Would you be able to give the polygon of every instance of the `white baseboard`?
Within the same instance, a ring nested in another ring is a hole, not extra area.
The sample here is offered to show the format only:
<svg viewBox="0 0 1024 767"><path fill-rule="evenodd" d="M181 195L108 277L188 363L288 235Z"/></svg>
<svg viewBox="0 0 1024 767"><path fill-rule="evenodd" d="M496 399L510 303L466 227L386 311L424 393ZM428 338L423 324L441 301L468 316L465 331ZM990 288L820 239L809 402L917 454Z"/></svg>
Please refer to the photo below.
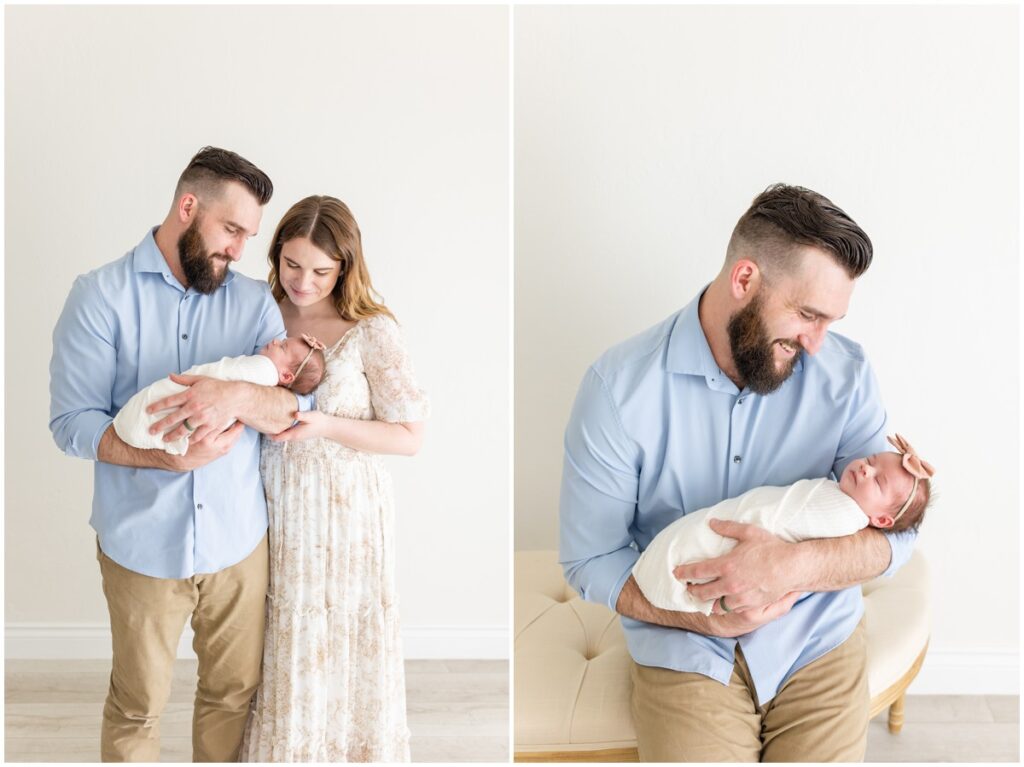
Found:
<svg viewBox="0 0 1024 767"><path fill-rule="evenodd" d="M1017 653L984 651L964 652L930 650L918 676L908 689L909 694L933 695L938 694L973 695L988 694L1019 695L1019 658ZM12 659L105 659L111 657L109 627L105 624L12 623L5 627L5 658ZM402 632L404 654L407 659L508 659L508 631L495 627L407 626ZM186 626L178 648L178 658L195 658L191 648L192 634L190 627Z"/></svg>
<svg viewBox="0 0 1024 767"><path fill-rule="evenodd" d="M421 627L410 626L402 629L403 655L409 659L509 659L510 637L508 630L500 628Z"/></svg>
<svg viewBox="0 0 1024 767"><path fill-rule="evenodd" d="M12 623L5 626L5 658L10 659L106 659L111 657L111 642L108 624L89 624ZM424 627L409 626L402 629L403 652L406 659L507 659L509 655L509 635L507 629L490 627L434 626ZM193 637L190 626L186 626L178 646L178 659L196 658L191 646Z"/></svg>
<svg viewBox="0 0 1024 767"><path fill-rule="evenodd" d="M957 695L1019 695L1019 655L1014 652L958 652L929 650L919 674L906 691L911 695L936 695L940 694Z"/></svg>

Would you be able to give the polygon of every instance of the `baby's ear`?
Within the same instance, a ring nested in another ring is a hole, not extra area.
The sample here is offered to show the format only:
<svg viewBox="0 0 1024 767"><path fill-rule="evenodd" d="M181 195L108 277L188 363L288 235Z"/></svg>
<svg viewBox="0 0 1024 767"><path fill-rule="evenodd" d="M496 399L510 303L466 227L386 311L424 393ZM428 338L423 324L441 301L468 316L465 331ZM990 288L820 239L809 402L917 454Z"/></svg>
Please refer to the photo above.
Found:
<svg viewBox="0 0 1024 767"><path fill-rule="evenodd" d="M282 373L280 378L282 384L289 385L294 382L295 376L291 370L287 370Z"/></svg>
<svg viewBox="0 0 1024 767"><path fill-rule="evenodd" d="M894 526L894 520L892 516L885 514L883 514L875 518L873 526L883 529L888 529Z"/></svg>

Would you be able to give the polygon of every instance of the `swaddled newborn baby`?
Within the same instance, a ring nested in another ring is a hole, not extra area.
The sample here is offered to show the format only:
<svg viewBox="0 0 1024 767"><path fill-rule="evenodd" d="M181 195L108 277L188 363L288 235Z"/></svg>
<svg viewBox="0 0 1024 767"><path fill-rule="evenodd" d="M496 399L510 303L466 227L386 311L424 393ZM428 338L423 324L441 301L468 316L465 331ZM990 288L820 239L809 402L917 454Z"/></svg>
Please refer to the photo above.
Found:
<svg viewBox="0 0 1024 767"><path fill-rule="evenodd" d="M899 452L884 452L850 462L837 483L827 479L801 480L787 487L757 487L740 496L683 516L662 530L653 540L635 564L632 573L642 593L655 607L670 610L711 614L714 600L700 600L691 595L686 587L690 581L676 579L672 572L677 566L721 556L736 546L736 540L716 534L707 523L713 518L757 525L791 543L808 539L850 535L869 525L880 529L899 530L918 527L930 500L930 479L935 469L919 458L903 437L898 435L887 439Z"/></svg>
<svg viewBox="0 0 1024 767"><path fill-rule="evenodd" d="M185 371L183 375L200 375L227 381L245 381L266 386L283 385L297 393L306 394L318 386L325 372L324 345L312 336L304 335L272 341L252 356L225 357L218 361L194 366ZM126 444L145 449L161 449L172 455L186 455L188 448L188 436L169 442L163 441L163 433L150 434L149 429L153 423L168 414L169 410L146 414L146 408L152 403L179 392L187 388L165 377L142 389L131 398L114 418L114 427L117 434ZM222 427L228 428L233 421Z"/></svg>

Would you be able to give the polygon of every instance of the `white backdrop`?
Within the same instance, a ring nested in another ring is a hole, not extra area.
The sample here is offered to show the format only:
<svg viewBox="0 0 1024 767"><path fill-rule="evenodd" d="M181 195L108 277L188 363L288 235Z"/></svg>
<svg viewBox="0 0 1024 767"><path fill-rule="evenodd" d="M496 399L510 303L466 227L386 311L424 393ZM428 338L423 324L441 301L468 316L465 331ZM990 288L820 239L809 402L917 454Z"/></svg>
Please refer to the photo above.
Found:
<svg viewBox="0 0 1024 767"><path fill-rule="evenodd" d="M397 494L398 576L406 651L412 657L507 657L509 489L508 10L500 7L53 7L6 8L6 620L8 657L109 654L106 618L89 518L93 465L61 454L48 433L47 369L52 329L75 276L123 255L167 213L178 174L198 148L209 143L235 150L268 172L276 187L257 238L249 242L238 271L265 279L267 242L285 209L308 194L330 194L347 201L360 224L367 262L376 287L404 327L420 381L432 396L433 412L423 450L415 459L389 458Z"/></svg>
<svg viewBox="0 0 1024 767"><path fill-rule="evenodd" d="M1019 366L1018 10L1014 7L882 6L519 7L515 12L515 352L515 548L556 548L562 434L576 390L587 366L605 349L681 309L718 272L733 225L757 193L778 180L824 192L863 226L875 244L875 262L856 287L848 317L833 328L864 345L877 373L893 427L906 435L938 469L936 502L917 543L932 565L934 595L931 651L912 692L1016 693L1018 685L1020 456L1018 436Z"/></svg>

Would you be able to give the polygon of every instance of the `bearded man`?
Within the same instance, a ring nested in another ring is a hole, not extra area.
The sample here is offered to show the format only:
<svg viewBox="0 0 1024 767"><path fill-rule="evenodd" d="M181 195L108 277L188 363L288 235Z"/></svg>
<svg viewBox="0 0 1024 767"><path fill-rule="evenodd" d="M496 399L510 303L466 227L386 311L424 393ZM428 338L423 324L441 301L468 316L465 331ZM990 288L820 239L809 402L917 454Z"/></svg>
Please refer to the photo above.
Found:
<svg viewBox="0 0 1024 767"><path fill-rule="evenodd" d="M236 761L251 697L259 683L268 577L267 511L259 470L259 432L278 433L290 427L296 406L306 409L311 403L281 388L174 375L174 380L191 388L150 408L171 411L151 428L169 441L191 434L186 456L133 448L119 439L112 425L114 416L133 394L163 376L227 356L250 355L286 331L267 284L230 271L229 264L241 258L247 240L256 233L273 187L265 172L233 152L208 146L193 157L179 179L166 219L123 257L76 279L54 332L51 366L51 432L64 453L96 462L91 524L97 534L97 553L111 621L113 664L101 731L101 756L104 761L159 761L159 718L169 695L177 643L190 615L199 667L193 726L194 761Z"/></svg>
<svg viewBox="0 0 1024 767"><path fill-rule="evenodd" d="M738 543L725 557L675 568L677 577L709 581L688 587L698 599L717 599L712 616L653 608L629 573L640 554L659 531L681 516L763 485L788 485L800 479L840 475L848 462L886 449L886 417L875 378L860 346L827 328L846 314L856 279L871 265L871 240L848 215L816 191L779 184L760 194L735 226L720 273L687 307L650 329L610 349L589 368L580 387L566 432L560 508L560 557L568 582L585 598L619 612L633 662L632 709L641 761L862 761L865 752L869 704L860 582L897 570L911 555L915 532L887 534L868 527L854 536L789 544L754 526L714 520L711 528Z"/></svg>

